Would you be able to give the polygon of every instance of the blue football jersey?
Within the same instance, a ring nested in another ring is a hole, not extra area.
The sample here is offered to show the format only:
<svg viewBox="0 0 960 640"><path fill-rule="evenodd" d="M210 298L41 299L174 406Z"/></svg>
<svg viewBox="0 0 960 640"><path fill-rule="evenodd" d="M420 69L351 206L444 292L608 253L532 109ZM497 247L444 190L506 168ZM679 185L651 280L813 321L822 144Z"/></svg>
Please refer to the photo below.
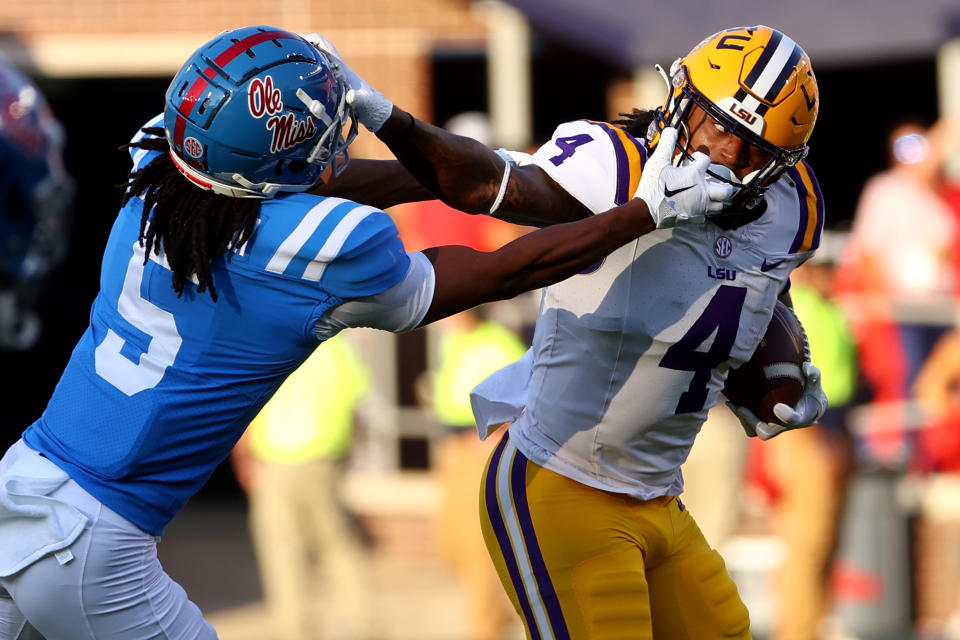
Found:
<svg viewBox="0 0 960 640"><path fill-rule="evenodd" d="M410 262L390 216L375 208L342 199L295 193L262 202L255 232L247 243L214 261L212 270L219 297L217 303L189 282L179 298L172 288L171 272L162 253L146 260L138 240L143 201L134 197L120 210L106 246L101 271L101 289L92 306L89 326L79 341L43 415L24 432L24 440L70 474L87 492L149 533L157 535L228 455L248 424L281 383L319 344L312 328L322 313L346 300L379 293L402 281ZM133 148L134 168L145 165L158 153Z"/></svg>

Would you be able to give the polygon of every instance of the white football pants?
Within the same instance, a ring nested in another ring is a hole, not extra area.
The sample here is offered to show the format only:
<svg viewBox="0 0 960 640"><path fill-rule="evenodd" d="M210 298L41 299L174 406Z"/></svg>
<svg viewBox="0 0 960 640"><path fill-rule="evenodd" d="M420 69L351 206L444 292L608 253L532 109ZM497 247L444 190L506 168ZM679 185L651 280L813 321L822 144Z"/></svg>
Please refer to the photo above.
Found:
<svg viewBox="0 0 960 640"><path fill-rule="evenodd" d="M146 533L95 499L71 479L48 495L76 508L88 519L84 530L68 548L58 553L46 555L14 574L0 579L0 640L216 640L216 633L181 587L164 572L157 557L157 538ZM40 456L20 441L9 450L2 466L10 467L10 456ZM29 531L18 533L7 528L0 536L0 548L5 545L4 536L31 535ZM0 490L3 490L3 477L0 473Z"/></svg>

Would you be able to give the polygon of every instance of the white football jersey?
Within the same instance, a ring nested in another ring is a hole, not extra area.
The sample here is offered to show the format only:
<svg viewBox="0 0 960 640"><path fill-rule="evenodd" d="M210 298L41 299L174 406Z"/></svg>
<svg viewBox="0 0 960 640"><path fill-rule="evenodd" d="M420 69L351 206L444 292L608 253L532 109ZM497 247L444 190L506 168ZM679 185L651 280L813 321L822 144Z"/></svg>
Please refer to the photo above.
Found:
<svg viewBox="0 0 960 640"><path fill-rule="evenodd" d="M789 273L817 248L823 224L822 197L812 172L805 163L792 168L766 192L767 210L758 220L729 231L710 222L654 231L617 250L591 269L545 289L532 348L533 363L523 412L510 429L510 437L524 455L536 463L592 487L646 499L682 493L681 467L710 407L716 403L729 369L749 359L765 332L778 296L787 288ZM634 197L647 152L643 142L606 123L576 121L559 125L552 138L529 159L594 213L601 213Z"/></svg>

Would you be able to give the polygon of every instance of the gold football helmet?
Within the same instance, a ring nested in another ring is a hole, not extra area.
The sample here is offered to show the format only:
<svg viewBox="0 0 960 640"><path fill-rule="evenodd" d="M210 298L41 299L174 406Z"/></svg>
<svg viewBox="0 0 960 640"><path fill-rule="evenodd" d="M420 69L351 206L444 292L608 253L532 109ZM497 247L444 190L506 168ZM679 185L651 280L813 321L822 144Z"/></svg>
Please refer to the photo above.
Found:
<svg viewBox="0 0 960 640"><path fill-rule="evenodd" d="M764 192L786 169L803 159L809 150L807 144L815 123L819 106L818 88L809 57L793 40L778 30L763 26L729 28L705 39L684 57L675 61L671 67L668 81L668 94L664 105L656 110L656 116L646 135L652 146L665 126L676 127L681 133L677 143L681 159L688 157L686 120L692 106L697 105L726 129L769 155L770 159L761 169L745 177L742 182L726 174L710 172L714 178L734 185L738 189L733 208L752 208L762 200Z"/></svg>

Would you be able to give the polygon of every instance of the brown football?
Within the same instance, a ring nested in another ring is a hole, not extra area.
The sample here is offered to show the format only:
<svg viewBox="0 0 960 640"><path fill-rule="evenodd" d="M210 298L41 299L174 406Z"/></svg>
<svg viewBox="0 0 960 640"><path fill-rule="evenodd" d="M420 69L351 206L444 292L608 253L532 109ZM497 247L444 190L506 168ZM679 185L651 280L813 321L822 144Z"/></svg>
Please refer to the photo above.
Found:
<svg viewBox="0 0 960 640"><path fill-rule="evenodd" d="M773 407L780 402L794 407L803 393L803 380L802 365L808 358L808 347L804 331L792 309L778 301L766 332L750 360L742 364L739 368L730 370L722 393L733 403L750 409L765 421L780 423L773 412Z"/></svg>

